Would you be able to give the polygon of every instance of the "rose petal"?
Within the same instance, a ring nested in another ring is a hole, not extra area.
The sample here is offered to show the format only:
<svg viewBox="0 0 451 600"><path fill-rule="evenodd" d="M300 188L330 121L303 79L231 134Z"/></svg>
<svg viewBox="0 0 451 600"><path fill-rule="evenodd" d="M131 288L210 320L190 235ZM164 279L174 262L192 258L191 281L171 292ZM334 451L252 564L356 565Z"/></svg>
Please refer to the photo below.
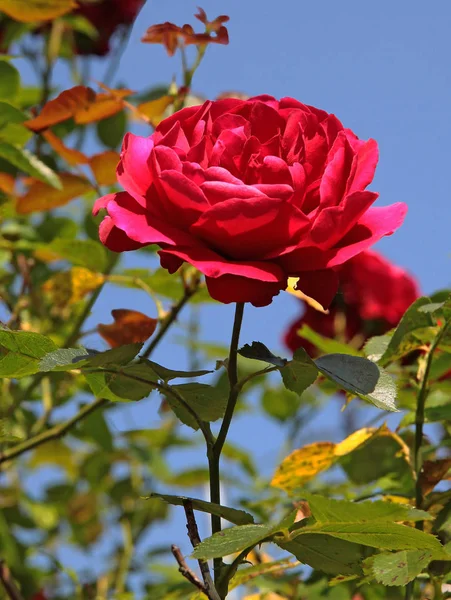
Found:
<svg viewBox="0 0 451 600"><path fill-rule="evenodd" d="M272 199L263 196L246 199L235 198L216 204L203 214L191 228L191 232L202 239L211 247L215 248L224 255L241 260L257 260L269 254L278 254L289 246L296 244L310 225L308 218L294 206L281 199Z"/></svg>
<svg viewBox="0 0 451 600"><path fill-rule="evenodd" d="M216 278L206 277L206 283L210 294L213 299L226 304L240 302L249 302L258 307L266 306L270 304L274 296L278 295L283 288L283 283L271 283L252 280L234 275L223 275Z"/></svg>
<svg viewBox="0 0 451 600"><path fill-rule="evenodd" d="M106 247L115 252L119 252L135 250L143 246L143 245L129 238L126 233L115 226L113 220L107 215L100 224L99 229L99 239Z"/></svg>
<svg viewBox="0 0 451 600"><path fill-rule="evenodd" d="M152 138L146 138L129 133L127 133L124 139L121 152L121 159L117 167L117 172L118 180L125 190L135 198L140 204L144 205L144 198L153 181L149 163L149 159L154 146Z"/></svg>

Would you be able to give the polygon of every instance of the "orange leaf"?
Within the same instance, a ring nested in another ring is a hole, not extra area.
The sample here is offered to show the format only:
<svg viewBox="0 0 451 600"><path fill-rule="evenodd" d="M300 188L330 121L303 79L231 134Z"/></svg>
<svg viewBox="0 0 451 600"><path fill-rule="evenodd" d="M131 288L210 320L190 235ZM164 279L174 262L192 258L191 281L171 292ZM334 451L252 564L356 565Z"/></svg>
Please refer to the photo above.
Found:
<svg viewBox="0 0 451 600"><path fill-rule="evenodd" d="M54 19L67 13L78 6L74 0L0 0L0 11L5 13L16 21L28 23L28 22L43 21Z"/></svg>
<svg viewBox="0 0 451 600"><path fill-rule="evenodd" d="M116 171L117 166L121 156L116 152L111 150L109 150L91 157L89 163L98 184L101 185L112 185L117 182Z"/></svg>
<svg viewBox="0 0 451 600"><path fill-rule="evenodd" d="M49 210L63 205L92 189L91 183L85 178L68 173L60 173L60 178L63 186L60 191L40 181L33 180L26 194L17 199L16 210L19 214L28 214L33 212Z"/></svg>
<svg viewBox="0 0 451 600"><path fill-rule="evenodd" d="M138 343L146 341L154 332L158 323L157 319L151 318L140 312L126 309L116 309L111 312L115 322L111 324L99 324L97 329L99 333L107 342L112 347L133 343Z"/></svg>
<svg viewBox="0 0 451 600"><path fill-rule="evenodd" d="M431 461L424 461L420 477L420 483L423 495L428 495L442 479L447 479L448 472L451 468L451 459L448 458Z"/></svg>
<svg viewBox="0 0 451 600"><path fill-rule="evenodd" d="M90 88L83 86L76 86L68 90L65 90L54 99L46 103L38 116L30 120L24 122L24 125L33 131L39 132L61 122L73 117L77 124L84 124L100 120L113 115L123 109L122 98L131 94L131 90L115 90L110 93L102 94L97 94Z"/></svg>
<svg viewBox="0 0 451 600"><path fill-rule="evenodd" d="M0 190L5 193L8 194L12 194L14 193L15 183L15 179L10 174L2 172L0 172Z"/></svg>
<svg viewBox="0 0 451 600"><path fill-rule="evenodd" d="M59 156L65 160L69 165L74 166L80 164L84 164L90 161L87 156L78 150L67 147L60 138L51 131L47 129L47 131L42 132L42 135L47 142Z"/></svg>

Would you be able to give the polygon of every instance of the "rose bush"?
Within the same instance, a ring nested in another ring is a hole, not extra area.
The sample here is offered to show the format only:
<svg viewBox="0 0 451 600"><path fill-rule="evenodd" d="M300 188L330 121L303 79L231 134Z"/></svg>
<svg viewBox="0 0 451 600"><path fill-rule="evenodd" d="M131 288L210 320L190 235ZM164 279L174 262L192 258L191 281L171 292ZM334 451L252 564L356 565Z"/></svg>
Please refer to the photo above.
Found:
<svg viewBox="0 0 451 600"><path fill-rule="evenodd" d="M373 178L378 158L377 143L373 140L361 141L333 115L290 98L278 101L268 95L244 100L231 98L184 109L164 120L149 138L126 134L117 171L118 181L126 191L105 196L95 203L94 213L106 208L107 214L100 226L100 240L113 251L120 252L152 244L159 245L161 265L173 274L185 260L204 273L211 297L223 302L250 302L256 306L266 306L279 291L286 288L288 276L299 277L299 289L325 306L329 305L339 287L335 268L373 244L383 236L392 234L402 223L406 210L403 203L373 209L378 193L365 190Z"/></svg>
<svg viewBox="0 0 451 600"><path fill-rule="evenodd" d="M370 335L382 335L397 325L406 310L421 295L417 282L408 272L392 263L374 251L364 251L337 269L340 282L340 291L332 302L328 316L307 305L303 314L292 323L285 334L285 344L292 352L302 345L312 356L317 353L314 346L297 335L297 331L305 324L325 337L334 338L339 333L345 342L349 342L354 339L359 348ZM337 326L343 330L337 333Z"/></svg>

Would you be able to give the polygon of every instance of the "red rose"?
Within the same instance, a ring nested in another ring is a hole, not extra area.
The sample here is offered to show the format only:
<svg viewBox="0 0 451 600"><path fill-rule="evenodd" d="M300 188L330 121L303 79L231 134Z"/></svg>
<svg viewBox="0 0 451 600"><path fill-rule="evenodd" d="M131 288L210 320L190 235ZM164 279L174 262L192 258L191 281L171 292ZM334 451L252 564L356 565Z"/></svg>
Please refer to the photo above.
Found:
<svg viewBox="0 0 451 600"><path fill-rule="evenodd" d="M288 348L293 351L302 345L313 356L317 350L308 342L297 335L297 331L305 324L318 333L326 337L333 338L337 337L337 327L340 314L345 320L342 335L347 342L356 339L360 347L369 335L382 335L397 325L407 309L420 295L418 285L414 278L403 269L393 264L374 251L364 251L337 269L340 282L340 291L332 303L329 314L326 315L307 305L304 315L292 324L285 335L285 342Z"/></svg>
<svg viewBox="0 0 451 600"><path fill-rule="evenodd" d="M98 38L93 39L79 32L75 32L75 53L83 55L88 55L92 54L102 56L107 54L110 49L109 43L112 36L120 26L131 26L137 15L146 0L101 0L97 2L80 3L80 7L74 13L84 16L98 31Z"/></svg>
<svg viewBox="0 0 451 600"><path fill-rule="evenodd" d="M100 225L100 240L111 249L118 252L158 243L161 265L173 274L185 260L204 273L211 297L223 302L250 302L256 306L265 306L286 286L288 276L300 277L299 288L326 307L336 293L338 280L334 269L373 244L383 236L392 234L402 223L407 207L400 203L387 207L371 208L378 195L365 189L373 177L378 157L377 143L373 140L361 141L332 115L289 98L278 101L268 95L244 100L231 98L184 109L163 121L149 139L127 134L117 171L119 182L127 191L105 196L97 201L94 210L107 209L108 215Z"/></svg>

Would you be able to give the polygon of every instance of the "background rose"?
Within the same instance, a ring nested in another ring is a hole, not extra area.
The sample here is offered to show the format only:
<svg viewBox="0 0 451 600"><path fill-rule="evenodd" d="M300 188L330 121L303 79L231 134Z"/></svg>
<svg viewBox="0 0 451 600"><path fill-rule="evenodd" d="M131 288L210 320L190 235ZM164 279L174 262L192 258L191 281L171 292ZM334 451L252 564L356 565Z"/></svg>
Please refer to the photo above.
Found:
<svg viewBox="0 0 451 600"><path fill-rule="evenodd" d="M80 2L80 7L75 12L85 17L98 31L98 38L93 39L79 32L74 32L75 50L77 54L86 55L92 54L102 56L107 54L110 49L110 39L120 26L131 26L137 15L145 0L102 0L99 2Z"/></svg>
<svg viewBox="0 0 451 600"><path fill-rule="evenodd" d="M354 339L355 344L360 347L369 336L383 334L397 325L406 310L420 295L419 287L415 279L403 269L393 264L379 254L373 251L364 251L337 269L340 282L340 290L332 303L328 316L309 306L306 307L302 317L295 320L285 333L285 343L292 352L302 345L311 356L317 354L316 348L311 344L297 335L297 331L305 324L315 331L328 338L335 338L338 334L346 343Z"/></svg>
<svg viewBox="0 0 451 600"><path fill-rule="evenodd" d="M251 302L257 306L267 305L278 292L286 287L288 276L300 277L299 288L328 307L339 284L334 269L400 226L407 209L401 202L388 207L371 208L378 195L365 189L372 180L379 155L375 140L361 141L334 116L289 98L278 101L267 95L246 100L227 99L184 109L163 121L150 138L126 135L117 172L119 181L126 191L106 196L96 202L95 213L104 207L108 213L100 228L101 241L114 251L132 250L147 244L159 244L161 265L173 274L185 260L204 273L211 296L222 302Z"/></svg>

